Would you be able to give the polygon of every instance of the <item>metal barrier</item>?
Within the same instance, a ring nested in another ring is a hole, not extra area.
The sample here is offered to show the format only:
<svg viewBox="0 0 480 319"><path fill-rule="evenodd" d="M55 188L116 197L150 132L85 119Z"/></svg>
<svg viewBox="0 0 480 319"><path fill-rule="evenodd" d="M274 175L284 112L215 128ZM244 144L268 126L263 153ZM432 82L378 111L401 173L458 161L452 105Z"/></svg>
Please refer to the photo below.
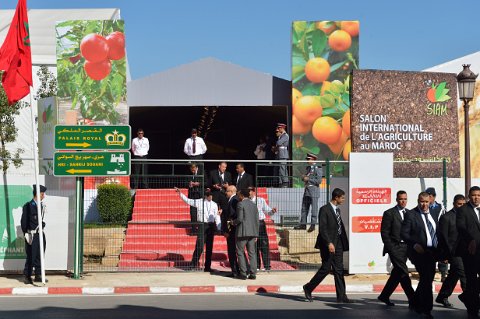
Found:
<svg viewBox="0 0 480 319"><path fill-rule="evenodd" d="M195 252L195 247L203 246L207 236L214 236L212 268L223 271L229 271L227 244L223 235L215 230L207 230L208 225L196 222L194 210L181 200L173 187L178 187L187 197L200 199L209 185L208 173L216 168L218 161L195 161L199 174L194 178L198 185L192 190L191 184L192 178L191 161L148 160L144 161L133 160L133 165L140 163L148 166L145 171L148 175L134 173L131 177L93 177L85 178L84 200L85 214L85 222L83 244L83 271L202 271L205 266L205 250ZM264 249L268 239L269 255L260 254L259 269L266 268L275 270L316 269L321 262L318 250L313 248L318 232L318 227L312 232L293 228L304 225L307 230L311 223L311 212L304 224L300 220L305 187L301 176L306 172L307 161L286 161L288 175L286 188L282 188L278 176L278 167L284 162L270 161L242 161L255 178L254 182L257 189L257 196L267 199L269 206L278 210L266 221L267 234L258 239L259 247ZM121 183L130 188L134 202L131 217L127 224L106 224L101 222L96 205L97 186L103 183ZM317 165L322 166L324 177L319 186L318 208L327 203L330 195L330 189L348 178L348 163L341 161L317 161ZM45 183L49 188L47 196L65 198L65 202L67 223L74 220L75 179L70 177L45 176ZM446 206L446 187L447 183L445 166L436 163L431 166L437 176L441 176L444 190L444 205ZM1 204L12 206L16 196L12 186L8 194L3 191ZM72 234L67 231L63 245L67 252L71 250ZM24 186L22 200L28 200L32 191L30 186ZM51 224L46 225L47 240L53 240L49 235ZM13 212L10 208L8 216L13 219ZM5 179L4 184L9 185L10 181ZM52 246L47 242L47 251ZM229 166L238 162L227 162ZM420 185L424 188L431 185Z"/></svg>

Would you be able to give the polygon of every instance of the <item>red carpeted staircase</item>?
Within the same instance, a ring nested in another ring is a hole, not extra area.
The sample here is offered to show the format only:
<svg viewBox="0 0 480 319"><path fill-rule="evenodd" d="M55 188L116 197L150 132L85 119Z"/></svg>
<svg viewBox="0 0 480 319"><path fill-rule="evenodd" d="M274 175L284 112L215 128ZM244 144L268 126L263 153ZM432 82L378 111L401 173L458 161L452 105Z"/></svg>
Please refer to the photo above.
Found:
<svg viewBox="0 0 480 319"><path fill-rule="evenodd" d="M166 271L170 270L177 271L182 269L187 270L192 257L197 237L191 232L189 206L181 200L178 194L172 189L139 189L136 193L132 219L128 225L125 239L120 257L119 270L129 271L136 270L159 270ZM213 269L224 271L229 271L226 240L222 235L216 235L214 241L212 264ZM267 218L267 231L270 244L271 264L272 270L285 270L294 269L289 265L279 261L280 257L274 225L271 220ZM258 188L258 195L267 199L266 189ZM204 258L202 255L201 261L202 267ZM182 191L185 195L187 192L184 188Z"/></svg>

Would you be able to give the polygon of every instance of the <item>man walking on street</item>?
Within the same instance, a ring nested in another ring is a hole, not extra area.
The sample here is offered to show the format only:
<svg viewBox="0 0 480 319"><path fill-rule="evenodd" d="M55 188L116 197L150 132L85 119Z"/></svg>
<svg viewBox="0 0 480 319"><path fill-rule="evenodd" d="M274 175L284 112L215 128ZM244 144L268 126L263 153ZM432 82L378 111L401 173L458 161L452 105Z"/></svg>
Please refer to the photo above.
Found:
<svg viewBox="0 0 480 319"><path fill-rule="evenodd" d="M480 224L479 220L480 208L480 187L474 186L469 189L469 202L458 209L456 217L457 228L459 237L458 238L457 255L461 256L465 270L466 280L466 289L463 294L459 296L460 300L465 304L469 318L479 318L478 314L480 306L478 276L480 273Z"/></svg>
<svg viewBox="0 0 480 319"><path fill-rule="evenodd" d="M453 208L441 217L439 223L439 245L441 246L445 256L448 260L450 264L450 269L446 278L442 285L442 286L435 301L441 304L445 307L452 307L451 303L448 301L448 297L452 294L459 278L462 290L465 291L466 283L465 271L461 257L456 256L456 252L458 237L458 233L456 225L456 216L458 209L466 203L466 199L463 195L459 194L454 197Z"/></svg>
<svg viewBox="0 0 480 319"><path fill-rule="evenodd" d="M382 301L388 306L394 306L394 303L390 301L390 297L400 283L409 301L413 298L414 292L409 275L407 264L407 245L405 241L401 239L401 231L402 223L405 218L407 201L407 193L401 190L397 192L396 199L397 205L389 209L383 213L381 228L381 236L384 244L383 255L388 253L393 267L390 276L381 293L378 297L378 300Z"/></svg>
<svg viewBox="0 0 480 319"><path fill-rule="evenodd" d="M321 267L309 282L303 286L304 293L308 301L313 302L312 292L332 270L334 276L336 292L337 302L342 303L353 303L346 295L346 289L343 271L343 252L349 250L349 246L345 228L342 220L339 207L345 200L345 192L339 188L335 188L332 193L332 198L330 202L321 207L319 219L319 232L315 246L315 248L320 249L322 263Z"/></svg>
<svg viewBox="0 0 480 319"><path fill-rule="evenodd" d="M247 279L247 262L245 256L245 248L246 246L249 260L249 264L250 274L248 275L248 279L256 279L257 260L256 259L256 239L259 233L259 219L258 210L256 206L249 198L248 190L244 189L239 191L239 202L237 205L237 218L232 222L236 227L236 249L238 261L239 272L238 279Z"/></svg>

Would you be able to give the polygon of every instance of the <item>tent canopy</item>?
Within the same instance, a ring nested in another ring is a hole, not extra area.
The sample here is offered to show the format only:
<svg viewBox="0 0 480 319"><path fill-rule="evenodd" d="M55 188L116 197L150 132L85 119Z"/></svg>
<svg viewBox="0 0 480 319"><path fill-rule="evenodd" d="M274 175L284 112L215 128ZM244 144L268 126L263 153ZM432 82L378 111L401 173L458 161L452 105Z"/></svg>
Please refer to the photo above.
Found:
<svg viewBox="0 0 480 319"><path fill-rule="evenodd" d="M290 104L291 82L265 73L260 72L214 58L208 57L139 79L131 81L127 84L128 92L128 106L134 107L179 106L203 106L207 105L224 106L263 106L282 105L286 106Z"/></svg>

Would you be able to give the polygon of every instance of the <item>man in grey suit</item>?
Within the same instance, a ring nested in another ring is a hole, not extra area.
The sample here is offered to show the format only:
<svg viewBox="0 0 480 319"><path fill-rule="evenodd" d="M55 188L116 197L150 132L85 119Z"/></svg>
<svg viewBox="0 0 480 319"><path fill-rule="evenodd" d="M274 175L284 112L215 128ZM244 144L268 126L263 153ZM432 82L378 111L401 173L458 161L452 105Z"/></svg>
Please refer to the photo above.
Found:
<svg viewBox="0 0 480 319"><path fill-rule="evenodd" d="M250 263L249 268L251 272L248 277L250 279L256 279L257 260L256 253L256 239L259 234L259 215L257 207L249 198L249 191L244 189L243 189L238 192L239 201L237 205L237 217L233 221L233 223L236 227L236 250L238 262L239 274L237 278L243 280L247 279L247 266L244 252L246 245Z"/></svg>
<svg viewBox="0 0 480 319"><path fill-rule="evenodd" d="M289 143L289 136L286 132L286 124L278 123L277 126L279 133L278 139L276 143L276 149L277 159L282 160L289 160L289 153L288 149ZM285 188L289 186L288 174L287 167L287 162L281 162L279 168L279 180L280 186Z"/></svg>
<svg viewBox="0 0 480 319"><path fill-rule="evenodd" d="M317 156L308 152L306 158L309 164L306 168L306 173L301 177L305 184L305 188L303 196L302 203L300 224L293 229L301 229L306 230L307 216L311 206L311 224L308 230L309 233L315 230L315 225L317 224L318 216L318 202L320 195L320 191L319 186L321 182L322 178L322 168L316 165L315 160L317 160Z"/></svg>

